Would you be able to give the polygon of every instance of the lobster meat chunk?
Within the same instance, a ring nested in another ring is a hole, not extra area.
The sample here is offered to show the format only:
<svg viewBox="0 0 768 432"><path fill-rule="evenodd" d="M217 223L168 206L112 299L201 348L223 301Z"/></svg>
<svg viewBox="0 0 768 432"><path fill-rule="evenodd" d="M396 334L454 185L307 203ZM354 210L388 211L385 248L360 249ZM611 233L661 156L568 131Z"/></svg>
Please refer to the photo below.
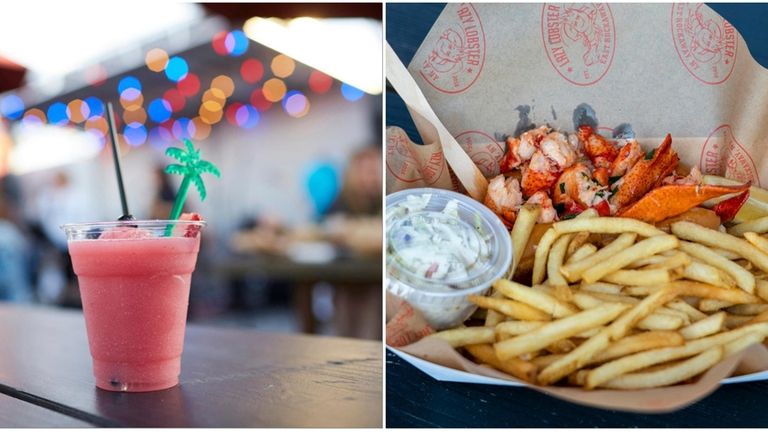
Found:
<svg viewBox="0 0 768 432"><path fill-rule="evenodd" d="M644 195L641 199L618 213L619 216L637 219L650 223L658 222L683 213L699 205L708 200L735 193L741 193L749 190L750 182L743 185L735 186L695 185L666 185L656 188Z"/></svg>

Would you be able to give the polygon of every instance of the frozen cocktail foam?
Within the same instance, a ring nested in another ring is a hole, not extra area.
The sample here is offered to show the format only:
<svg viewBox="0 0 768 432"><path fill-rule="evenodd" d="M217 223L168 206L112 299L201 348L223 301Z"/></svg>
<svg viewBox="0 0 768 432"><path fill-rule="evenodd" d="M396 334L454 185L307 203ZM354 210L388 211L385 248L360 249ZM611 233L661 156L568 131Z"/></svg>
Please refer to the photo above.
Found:
<svg viewBox="0 0 768 432"><path fill-rule="evenodd" d="M137 227L126 226L124 227L119 227L103 232L99 237L99 239L136 239L149 238L153 236L149 231L137 228Z"/></svg>

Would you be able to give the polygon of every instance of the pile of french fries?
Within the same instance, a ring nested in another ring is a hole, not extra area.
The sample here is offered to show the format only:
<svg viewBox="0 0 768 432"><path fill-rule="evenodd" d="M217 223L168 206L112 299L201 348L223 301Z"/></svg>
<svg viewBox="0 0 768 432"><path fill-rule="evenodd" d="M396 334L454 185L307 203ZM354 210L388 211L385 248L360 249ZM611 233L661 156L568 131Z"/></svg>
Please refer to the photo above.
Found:
<svg viewBox="0 0 768 432"><path fill-rule="evenodd" d="M595 211L587 211L573 219L554 223L536 246L531 287L512 281L520 257L515 256L507 279L497 280L489 296L469 296L485 314L485 325L463 326L434 334L475 360L533 384L544 385L563 384L585 388L634 389L668 386L694 379L727 357L768 338L768 239L760 235L768 231L768 217L734 226L726 233L683 221L672 224L669 234L639 220L614 217L598 217ZM511 234L514 250L523 251L540 211L537 206L523 206Z"/></svg>

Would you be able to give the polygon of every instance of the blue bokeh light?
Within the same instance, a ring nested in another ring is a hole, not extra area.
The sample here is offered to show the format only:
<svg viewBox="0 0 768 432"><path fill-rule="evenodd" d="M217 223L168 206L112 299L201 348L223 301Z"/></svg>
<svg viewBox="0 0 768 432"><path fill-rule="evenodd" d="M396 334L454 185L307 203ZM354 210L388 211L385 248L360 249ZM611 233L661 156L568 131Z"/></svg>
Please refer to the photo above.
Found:
<svg viewBox="0 0 768 432"><path fill-rule="evenodd" d="M193 134L189 132L190 126L194 131L194 126L189 118L183 117L177 120L173 123L172 130L173 136L178 140L191 139Z"/></svg>
<svg viewBox="0 0 768 432"><path fill-rule="evenodd" d="M122 94L126 90L131 88L135 89L139 92L141 92L142 88L140 81L136 77L130 76L126 76L119 81L118 88L118 93Z"/></svg>
<svg viewBox="0 0 768 432"><path fill-rule="evenodd" d="M228 33L225 39L225 45L226 49L230 55L235 57L243 55L247 51L249 44L249 40L243 31L239 30L235 30L229 33Z"/></svg>
<svg viewBox="0 0 768 432"><path fill-rule="evenodd" d="M165 73L168 79L172 81L177 82L185 78L189 72L189 67L187 63L183 58L176 56L170 58L167 64L165 69Z"/></svg>
<svg viewBox="0 0 768 432"><path fill-rule="evenodd" d="M260 115L257 109L253 105L247 104L249 105L244 105L238 108L235 114L235 118L236 122L241 128L250 129L254 128L258 124L260 119Z"/></svg>
<svg viewBox="0 0 768 432"><path fill-rule="evenodd" d="M25 104L21 98L15 95L8 95L0 101L0 113L5 117L9 119L14 120L19 119L22 115L25 108Z"/></svg>
<svg viewBox="0 0 768 432"><path fill-rule="evenodd" d="M356 101L360 99L364 96L364 92L357 88L346 83L342 83L341 88L341 92L343 97L347 100L351 102Z"/></svg>
<svg viewBox="0 0 768 432"><path fill-rule="evenodd" d="M51 105L50 105L47 111L47 115L49 124L57 125L58 124L63 124L68 122L67 105L61 102L57 102Z"/></svg>
<svg viewBox="0 0 768 432"><path fill-rule="evenodd" d="M147 112L148 112L150 118L157 123L161 123L167 121L172 116L172 111L170 103L164 99L158 98L150 102Z"/></svg>
<svg viewBox="0 0 768 432"><path fill-rule="evenodd" d="M147 133L146 129L141 123L134 122L125 126L123 133L125 139L128 144L135 147L142 145L146 141L147 137Z"/></svg>
<svg viewBox="0 0 768 432"><path fill-rule="evenodd" d="M104 103L99 98L91 96L85 99L84 102L89 108L89 116L91 117L104 115L105 108L104 107Z"/></svg>

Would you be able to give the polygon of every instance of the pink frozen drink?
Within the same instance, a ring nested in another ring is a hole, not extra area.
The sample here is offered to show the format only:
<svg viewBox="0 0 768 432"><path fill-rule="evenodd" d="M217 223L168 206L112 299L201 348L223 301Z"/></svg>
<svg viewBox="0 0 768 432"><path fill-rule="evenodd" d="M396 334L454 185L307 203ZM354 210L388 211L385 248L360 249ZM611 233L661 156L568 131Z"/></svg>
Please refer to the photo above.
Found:
<svg viewBox="0 0 768 432"><path fill-rule="evenodd" d="M78 278L95 378L97 387L107 390L135 392L160 390L172 387L178 383L185 328L191 276L195 266L200 243L200 229L204 223L200 221L172 221L175 227L171 236L163 236L170 221L132 221L124 222L72 225L65 226L69 240L68 244L74 270Z"/></svg>

